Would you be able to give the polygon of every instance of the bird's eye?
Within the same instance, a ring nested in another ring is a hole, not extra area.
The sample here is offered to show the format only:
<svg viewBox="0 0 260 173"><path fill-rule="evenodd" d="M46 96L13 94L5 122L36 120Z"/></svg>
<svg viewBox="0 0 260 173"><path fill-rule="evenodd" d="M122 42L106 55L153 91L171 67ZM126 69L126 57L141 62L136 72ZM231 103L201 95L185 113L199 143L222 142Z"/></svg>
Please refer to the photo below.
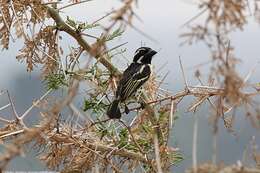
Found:
<svg viewBox="0 0 260 173"><path fill-rule="evenodd" d="M145 47L141 47L137 49L134 55L136 57L140 57L145 55L145 54L149 52L149 48Z"/></svg>
<svg viewBox="0 0 260 173"><path fill-rule="evenodd" d="M141 51L143 50L139 49L135 52L135 55L140 54L143 52Z"/></svg>

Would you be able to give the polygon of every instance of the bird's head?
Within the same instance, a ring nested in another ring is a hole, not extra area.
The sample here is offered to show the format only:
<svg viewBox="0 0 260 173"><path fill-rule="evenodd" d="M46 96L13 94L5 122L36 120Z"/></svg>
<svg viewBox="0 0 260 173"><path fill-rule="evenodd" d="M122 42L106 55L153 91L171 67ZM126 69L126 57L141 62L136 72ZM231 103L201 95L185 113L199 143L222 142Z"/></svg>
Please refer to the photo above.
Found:
<svg viewBox="0 0 260 173"><path fill-rule="evenodd" d="M147 64L151 64L152 57L153 57L157 52L152 49L148 47L142 47L138 48L135 52L135 53L134 57L133 62L138 63Z"/></svg>

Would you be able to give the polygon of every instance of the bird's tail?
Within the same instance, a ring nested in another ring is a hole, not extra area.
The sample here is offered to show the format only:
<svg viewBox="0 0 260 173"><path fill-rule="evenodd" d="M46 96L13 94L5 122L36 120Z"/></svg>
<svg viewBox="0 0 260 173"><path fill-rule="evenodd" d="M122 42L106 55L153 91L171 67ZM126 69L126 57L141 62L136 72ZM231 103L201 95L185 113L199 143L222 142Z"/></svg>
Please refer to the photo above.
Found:
<svg viewBox="0 0 260 173"><path fill-rule="evenodd" d="M116 99L110 104L110 106L108 108L107 113L108 117L112 119L119 119L121 118L121 114L118 104L119 106L120 101Z"/></svg>

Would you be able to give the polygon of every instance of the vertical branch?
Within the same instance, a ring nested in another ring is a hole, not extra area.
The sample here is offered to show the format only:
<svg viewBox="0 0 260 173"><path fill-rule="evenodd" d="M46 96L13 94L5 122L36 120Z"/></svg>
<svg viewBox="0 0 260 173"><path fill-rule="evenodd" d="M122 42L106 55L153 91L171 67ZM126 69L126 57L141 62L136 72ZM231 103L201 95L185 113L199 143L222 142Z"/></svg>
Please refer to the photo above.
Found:
<svg viewBox="0 0 260 173"><path fill-rule="evenodd" d="M183 66L180 55L179 57L179 61L182 73L183 79L184 79L185 89L188 89L188 84L185 74Z"/></svg>
<svg viewBox="0 0 260 173"><path fill-rule="evenodd" d="M222 98L221 96L218 100L216 112L216 115L214 115L213 124L214 122L213 127L213 136L212 151L213 149L212 154L212 163L215 164L217 163L217 142L218 126L218 121L220 116L222 115L224 119L223 107L222 109L223 101L222 103Z"/></svg>
<svg viewBox="0 0 260 173"><path fill-rule="evenodd" d="M174 117L173 119L175 109L176 107L175 103L172 99L171 103L170 116L169 120L170 119L169 125L170 129L171 129L173 125L173 121Z"/></svg>
<svg viewBox="0 0 260 173"><path fill-rule="evenodd" d="M192 157L193 169L195 173L197 172L197 145L198 129L198 118L196 114L194 112L194 121L193 134L193 138L192 153Z"/></svg>
<svg viewBox="0 0 260 173"><path fill-rule="evenodd" d="M18 121L19 117L19 116L16 110L13 102L10 95L8 90L6 91L7 93L7 97L8 95L9 102L11 105L12 110L13 114Z"/></svg>
<svg viewBox="0 0 260 173"><path fill-rule="evenodd" d="M158 139L158 135L154 135L154 140L155 154L155 158L157 170L157 173L163 173L161 163L160 154L159 143Z"/></svg>

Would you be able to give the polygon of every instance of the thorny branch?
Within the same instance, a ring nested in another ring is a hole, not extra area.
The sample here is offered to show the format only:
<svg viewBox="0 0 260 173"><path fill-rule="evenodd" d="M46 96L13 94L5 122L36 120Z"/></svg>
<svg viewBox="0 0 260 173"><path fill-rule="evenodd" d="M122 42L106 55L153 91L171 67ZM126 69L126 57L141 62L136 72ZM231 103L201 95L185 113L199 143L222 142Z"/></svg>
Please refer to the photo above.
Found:
<svg viewBox="0 0 260 173"><path fill-rule="evenodd" d="M173 95L169 93L159 93L162 81L158 84L154 81L155 77L151 79L146 87L150 96L146 96L146 92L142 92L141 99L144 103L144 110L139 111L143 106L133 107L130 111L138 110L138 114L131 124L132 129L126 132L124 127L116 126L111 131L111 126L103 123L96 124L90 128L84 128L83 126L93 121L87 111L82 114L72 103L78 94L81 82L87 82L91 89L86 92L89 97L85 103L87 106L86 111L90 108L95 111L96 115L103 115L105 106L102 100L109 99L109 89L115 90L116 82L122 73L110 62L113 55L109 54L123 45L107 50L107 38L113 39L111 32L119 23L121 28L123 24L135 28L132 22L133 17L137 17L133 9L134 0L128 0L122 1L122 6L90 24L78 23L68 18L66 22L60 15L60 10L89 1L71 1L72 3L58 7L62 3L54 2L43 3L39 0L20 1L13 0L9 2L1 2L0 10L1 14L0 21L3 25L0 29L3 34L1 38L1 43L7 50L9 43L9 37L13 38L10 31L15 28L18 39L23 35L25 46L17 57L18 60L26 60L28 70L31 71L36 64L44 64L44 75L48 77L50 86L57 90L56 83L67 88L67 94L62 100L49 104L47 111L39 111L42 119L34 128L25 127L24 120L34 107L41 107L51 90L46 93L21 116L18 115L10 95L8 95L10 103L0 109L11 107L15 116L15 121L0 118L0 122L5 125L0 131L0 140L11 140L11 145L4 145L6 153L0 156L0 168L4 168L11 159L22 153L23 146L33 141L39 149L43 146L48 148L41 154L41 158L49 168L56 169L59 165L64 164L64 170L74 171L81 170L89 170L98 163L98 167L105 169L111 168L116 172L121 172L122 165L134 169L138 168L137 164L141 164L141 168L145 167L147 172L167 172L172 164L179 161L178 156L170 157L177 153L168 146L169 128L178 105L185 96L194 96L197 100L187 109L194 112L207 100L215 109L215 124L220 116L225 121L225 114L239 105L248 105L252 97L258 95L260 90L255 86L256 92L247 93L243 91L250 76L254 72L249 73L244 80L237 74L235 67L237 60L233 53L234 49L227 35L235 28L242 28L246 22L245 10L247 5L244 1L226 0L222 1L214 0L201 1L200 7L203 11L184 24L188 25L200 15L208 15L205 25L191 26L191 32L181 35L187 38L187 42L202 41L208 46L212 53L213 68L208 85L194 86L189 86L186 78L181 60L180 65L185 85L184 90ZM82 27L93 27L105 18L112 16L109 27L105 27L100 37L90 37L96 39L94 43L90 43L83 36L92 36L82 31ZM77 41L79 48L73 48L63 63L63 51L59 43L59 35L57 31L62 31L66 33ZM68 106L72 112L77 118L74 122L68 116L65 123L60 120L61 112ZM89 62L82 67L79 60L84 50L91 57ZM46 21L48 16L55 22L55 26L47 26ZM30 27L31 36L25 31ZM115 35L120 35L120 30L116 30ZM90 64L92 56L96 61ZM87 101L96 98L93 103ZM105 71L99 64L103 64ZM201 76L198 71L196 77ZM144 149L144 154L139 151ZM255 12L260 11L257 7ZM71 126L70 122L76 123ZM132 138L129 138L129 131ZM223 11L221 7L226 7ZM29 13L26 9L31 9ZM202 168L198 166L198 170Z"/></svg>

